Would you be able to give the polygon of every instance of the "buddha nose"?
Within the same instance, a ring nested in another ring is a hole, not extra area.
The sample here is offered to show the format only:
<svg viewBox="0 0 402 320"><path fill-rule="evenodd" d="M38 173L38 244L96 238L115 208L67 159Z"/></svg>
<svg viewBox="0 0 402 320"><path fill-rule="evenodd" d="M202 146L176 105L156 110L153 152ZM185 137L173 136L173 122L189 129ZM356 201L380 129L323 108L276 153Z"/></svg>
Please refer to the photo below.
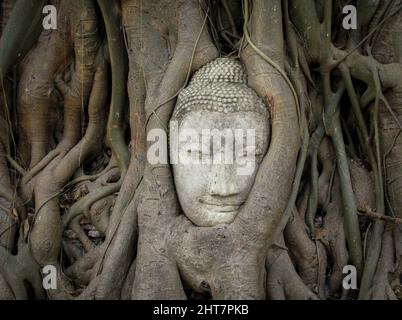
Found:
<svg viewBox="0 0 402 320"><path fill-rule="evenodd" d="M224 197L240 194L239 185L235 180L236 174L236 170L233 169L231 165L218 164L213 166L211 172L211 177L209 187L209 194L212 196L226 196Z"/></svg>

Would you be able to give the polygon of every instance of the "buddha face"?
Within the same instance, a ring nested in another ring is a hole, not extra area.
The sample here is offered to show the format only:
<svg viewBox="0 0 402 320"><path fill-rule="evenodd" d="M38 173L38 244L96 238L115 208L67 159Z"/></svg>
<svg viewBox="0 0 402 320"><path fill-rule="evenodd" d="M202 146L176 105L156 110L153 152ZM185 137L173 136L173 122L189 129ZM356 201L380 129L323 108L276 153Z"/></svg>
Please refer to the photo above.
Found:
<svg viewBox="0 0 402 320"><path fill-rule="evenodd" d="M195 225L205 227L231 223L246 200L253 184L258 167L268 149L269 123L267 117L257 112L233 112L225 113L207 110L195 110L184 115L177 127L179 139L177 145L179 157L177 163L172 165L176 189L183 212ZM193 133L191 135L185 134L189 132ZM171 160L173 156L171 147ZM182 161L184 157L187 161Z"/></svg>

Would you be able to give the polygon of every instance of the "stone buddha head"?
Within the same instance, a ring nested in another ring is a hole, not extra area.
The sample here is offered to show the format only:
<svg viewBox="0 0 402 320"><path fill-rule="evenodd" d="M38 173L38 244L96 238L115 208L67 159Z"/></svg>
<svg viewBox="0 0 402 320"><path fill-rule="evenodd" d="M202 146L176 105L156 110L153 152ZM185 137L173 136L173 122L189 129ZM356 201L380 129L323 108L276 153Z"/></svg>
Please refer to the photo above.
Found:
<svg viewBox="0 0 402 320"><path fill-rule="evenodd" d="M258 167L267 150L269 142L269 114L266 106L254 90L247 86L246 73L243 65L238 60L227 58L218 58L199 69L195 74L187 87L180 92L170 123L170 133L176 131L179 137L176 148L170 148L170 158L179 160L173 162L173 172L176 189L181 207L185 215L197 226L206 227L231 223L246 200L253 185ZM179 158L172 153L178 152Z"/></svg>

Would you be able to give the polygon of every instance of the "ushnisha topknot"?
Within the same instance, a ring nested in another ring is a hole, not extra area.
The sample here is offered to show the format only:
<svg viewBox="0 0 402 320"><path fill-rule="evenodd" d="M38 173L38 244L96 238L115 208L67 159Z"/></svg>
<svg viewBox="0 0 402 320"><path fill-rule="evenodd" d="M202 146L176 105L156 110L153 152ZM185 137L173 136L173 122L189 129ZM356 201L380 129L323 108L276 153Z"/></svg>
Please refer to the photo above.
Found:
<svg viewBox="0 0 402 320"><path fill-rule="evenodd" d="M247 79L245 69L240 61L230 58L217 58L199 69L193 76L188 86L179 93L177 101L172 117L172 119L180 120L187 112L203 110L220 112L224 113L235 112L257 112L269 117L269 113L266 106L262 100L253 89L247 86Z"/></svg>

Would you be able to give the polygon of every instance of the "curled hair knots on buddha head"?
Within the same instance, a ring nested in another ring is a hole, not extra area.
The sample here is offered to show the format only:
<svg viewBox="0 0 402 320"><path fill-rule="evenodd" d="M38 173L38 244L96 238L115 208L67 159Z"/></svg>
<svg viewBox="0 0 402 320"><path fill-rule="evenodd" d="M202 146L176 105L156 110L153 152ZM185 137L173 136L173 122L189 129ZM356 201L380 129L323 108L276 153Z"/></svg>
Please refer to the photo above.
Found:
<svg viewBox="0 0 402 320"><path fill-rule="evenodd" d="M171 120L176 120L180 121L184 115L190 112L204 110L224 113L237 112L257 112L269 118L269 113L267 107L262 100L253 89L247 86L247 79L245 69L243 65L240 61L230 58L217 58L199 69L193 76L188 86L180 92Z"/></svg>

